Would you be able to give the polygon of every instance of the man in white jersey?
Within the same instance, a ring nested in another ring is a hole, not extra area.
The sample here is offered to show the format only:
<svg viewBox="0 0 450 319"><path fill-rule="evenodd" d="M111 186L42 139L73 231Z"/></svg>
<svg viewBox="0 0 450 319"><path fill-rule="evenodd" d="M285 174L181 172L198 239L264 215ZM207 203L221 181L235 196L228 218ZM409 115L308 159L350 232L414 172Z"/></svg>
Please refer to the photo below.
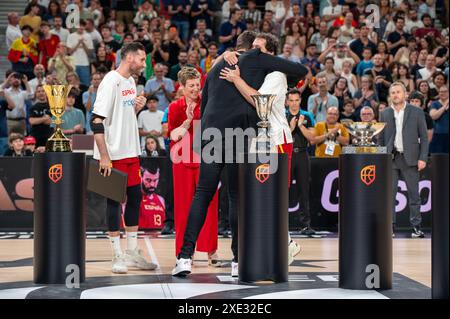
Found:
<svg viewBox="0 0 450 319"><path fill-rule="evenodd" d="M137 236L140 206L142 195L140 187L141 180L140 175L140 163L138 157L140 153L140 144L136 114L146 105L146 99L143 95L137 96L136 91L136 84L131 74L140 74L145 67L146 54L143 45L137 42L133 42L122 47L121 52L122 62L117 70L111 71L104 77L98 88L96 100L94 105L91 126L95 138L94 153L94 159L99 160L100 170L105 176L110 175L112 167L128 174L126 207L124 213L124 220L127 237L127 250L123 253L120 244L121 203L107 199L108 230L113 252L112 273L126 273L129 267L151 270L156 269L156 265L145 260L137 244Z"/></svg>

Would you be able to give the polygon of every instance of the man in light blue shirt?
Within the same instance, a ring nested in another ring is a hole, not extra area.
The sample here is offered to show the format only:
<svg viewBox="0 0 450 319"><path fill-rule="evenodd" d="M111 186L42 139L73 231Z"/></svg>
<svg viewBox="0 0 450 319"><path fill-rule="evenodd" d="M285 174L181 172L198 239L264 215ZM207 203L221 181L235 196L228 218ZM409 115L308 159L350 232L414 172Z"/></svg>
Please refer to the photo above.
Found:
<svg viewBox="0 0 450 319"><path fill-rule="evenodd" d="M312 95L308 98L308 112L312 113L316 122L325 122L326 119L327 109L332 106L339 108L339 103L337 98L333 95L328 92L327 79L325 75L317 76L317 84L319 89L319 93Z"/></svg>
<svg viewBox="0 0 450 319"><path fill-rule="evenodd" d="M156 64L154 69L155 77L148 80L145 86L144 91L147 98L153 95L157 97L159 101L158 110L164 111L168 106L173 99L175 95L175 91L173 81L169 78L163 77L164 68L162 64Z"/></svg>

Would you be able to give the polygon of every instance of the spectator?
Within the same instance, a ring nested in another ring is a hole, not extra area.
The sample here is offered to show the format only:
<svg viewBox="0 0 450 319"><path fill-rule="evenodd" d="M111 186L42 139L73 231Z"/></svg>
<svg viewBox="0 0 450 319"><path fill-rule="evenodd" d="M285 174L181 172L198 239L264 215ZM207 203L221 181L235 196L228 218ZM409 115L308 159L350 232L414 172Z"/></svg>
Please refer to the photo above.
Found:
<svg viewBox="0 0 450 319"><path fill-rule="evenodd" d="M124 36L122 46L123 44L123 46L132 42L133 42L134 38L133 34L129 33L126 33ZM120 64L121 60L121 49L119 49L116 53L116 57L115 64L116 68L118 68ZM146 64L147 69L149 67L153 70L151 66L151 60L150 63L147 63L146 61L147 66ZM150 61L152 55L150 53ZM144 46L145 48L145 45ZM146 77L147 79L147 76Z"/></svg>
<svg viewBox="0 0 450 319"><path fill-rule="evenodd" d="M355 115L358 122L360 119L359 114L360 116L360 110L365 106L370 106L375 109L378 103L379 99L374 86L372 77L369 75L364 75L361 79L361 89L357 91L353 97L354 101L355 111Z"/></svg>
<svg viewBox="0 0 450 319"><path fill-rule="evenodd" d="M80 83L80 80L78 76L75 72L68 72L66 78L67 84L72 85L73 91L73 97L74 95L76 100L73 106L79 109L85 114L86 112L83 102L82 97L83 91L84 93L87 89L88 91L88 86L83 85L85 84Z"/></svg>
<svg viewBox="0 0 450 319"><path fill-rule="evenodd" d="M309 43L306 47L306 55L302 58L301 59L301 63L309 68L314 76L319 72L320 72L320 64L316 57L317 45L313 43Z"/></svg>
<svg viewBox="0 0 450 319"><path fill-rule="evenodd" d="M334 59L331 57L327 57L325 60L325 70L317 74L317 77L324 76L326 77L327 81L327 85L330 89L332 87L338 77L334 69Z"/></svg>
<svg viewBox="0 0 450 319"><path fill-rule="evenodd" d="M316 144L315 157L337 157L341 154L342 146L349 145L349 135L347 130L342 124L338 122L339 116L339 112L338 107L330 106L327 110L326 117L325 121L316 123L315 128L315 134L314 143Z"/></svg>
<svg viewBox="0 0 450 319"><path fill-rule="evenodd" d="M19 26L19 18L17 13L15 12L12 12L8 13L8 25L6 31L6 45L8 50L10 49L12 44L14 41L22 36L22 34L21 30Z"/></svg>
<svg viewBox="0 0 450 319"><path fill-rule="evenodd" d="M356 6L351 9L351 11L353 14L355 21L359 21L360 20L360 16L366 16L366 1L364 0L356 0Z"/></svg>
<svg viewBox="0 0 450 319"><path fill-rule="evenodd" d="M317 50L320 54L322 52L326 49L325 45L324 45L328 35L328 30L327 23L323 21L321 21L319 25L319 27L318 31L313 34L310 39L310 43L316 45Z"/></svg>
<svg viewBox="0 0 450 319"><path fill-rule="evenodd" d="M254 0L248 0L247 3L247 8L244 12L244 16L243 14L245 20L250 19L258 26L262 18L261 12L260 10L256 8L256 1ZM293 11L295 10L294 8L299 6L300 5L294 3L293 6ZM286 28L288 23L286 20ZM295 17L295 16L291 18L290 19L296 18Z"/></svg>
<svg viewBox="0 0 450 319"><path fill-rule="evenodd" d="M285 19L284 24L284 28L285 30L291 27L294 22L299 23L304 30L308 30L308 24L301 13L301 8L299 3L294 2L291 8L292 16Z"/></svg>
<svg viewBox="0 0 450 319"><path fill-rule="evenodd" d="M427 36L431 37L435 39L440 43L441 38L441 34L433 25L433 23L430 15L428 14L424 14L421 18L421 19L423 23L423 27L419 28L415 31L414 36L417 38L423 38Z"/></svg>
<svg viewBox="0 0 450 319"><path fill-rule="evenodd" d="M37 64L34 68L33 72L35 76L33 79L29 81L29 83L32 93L34 94L38 85L41 85L46 84L45 73L45 69L43 65L41 64Z"/></svg>
<svg viewBox="0 0 450 319"><path fill-rule="evenodd" d="M418 78L417 80L418 69L419 70L425 67L428 55L428 51L427 50L423 50L421 49L418 56L416 63L414 64L411 63L410 66L411 74L417 82Z"/></svg>
<svg viewBox="0 0 450 319"><path fill-rule="evenodd" d="M146 145L146 136L151 135L158 139L158 145L159 143L163 149L164 147L164 140L162 136L162 120L164 112L158 109L158 98L155 96L150 96L147 101L147 109L141 112L138 117L138 122L139 134L141 137L141 145L143 149Z"/></svg>
<svg viewBox="0 0 450 319"><path fill-rule="evenodd" d="M340 33L339 42L343 43L347 43L351 41L353 39L354 33L355 28L354 27L353 13L348 11L345 15L342 26L340 26Z"/></svg>
<svg viewBox="0 0 450 319"><path fill-rule="evenodd" d="M405 24L405 18L402 16L398 16L394 19L395 23L395 27L396 27L395 31L391 32L387 38L387 44L390 54L395 55L401 46L406 46L408 38L412 35L409 34L404 32Z"/></svg>
<svg viewBox="0 0 450 319"><path fill-rule="evenodd" d="M306 41L307 41L305 32L303 31L301 26L299 22L295 22L291 24L291 26L286 28L287 30L286 34L285 43L289 44L293 47L292 51L295 56L301 57L304 55L304 51L306 47Z"/></svg>
<svg viewBox="0 0 450 319"><path fill-rule="evenodd" d="M434 124L433 120L428 112L428 109L425 104L423 95L419 92L417 91L413 91L409 96L409 103L417 107L421 108L424 112L427 129L427 131L428 141L431 142L432 140L434 128Z"/></svg>
<svg viewBox="0 0 450 319"><path fill-rule="evenodd" d="M211 69L214 64L215 61L218 56L218 46L216 42L210 42L208 45L208 54L205 58L201 60L200 65L202 69L203 73L207 73Z"/></svg>
<svg viewBox="0 0 450 319"><path fill-rule="evenodd" d="M62 84L66 84L66 77L69 72L74 72L76 67L75 66L74 56L67 55L67 51L65 43L60 42L57 47L54 57L49 60L48 67L49 72L55 72L58 83Z"/></svg>
<svg viewBox="0 0 450 319"><path fill-rule="evenodd" d="M2 155L8 148L8 136L7 115L7 111L15 108L15 104L14 103L8 95L3 88L0 88L0 154Z"/></svg>
<svg viewBox="0 0 450 319"><path fill-rule="evenodd" d="M21 28L23 33L23 27L27 25L30 29L30 36L32 40L36 43L39 41L39 33L40 25L42 20L40 16L39 17L40 11L40 10L39 6L36 1L31 1L33 2L30 2L25 10L28 13L22 17L19 21L19 25Z"/></svg>
<svg viewBox="0 0 450 319"><path fill-rule="evenodd" d="M372 123L372 122L376 122L375 117L374 109L372 107L368 106L365 106L361 108L360 115L361 122Z"/></svg>
<svg viewBox="0 0 450 319"><path fill-rule="evenodd" d="M56 16L54 19L53 25L53 29L51 29L51 33L58 36L60 41L61 42L65 44L66 44L67 40L68 37L70 33L67 29L63 28L63 20L61 16Z"/></svg>
<svg viewBox="0 0 450 319"><path fill-rule="evenodd" d="M89 34L85 30L86 23L84 20L80 20L78 28L76 32L70 34L67 40L67 46L69 54L72 55L74 59L75 69L80 79L81 83L87 86L90 84L90 66L89 55L93 52L94 48L92 40Z"/></svg>
<svg viewBox="0 0 450 319"><path fill-rule="evenodd" d="M48 60L53 57L56 52L57 46L60 41L59 37L57 35L50 33L50 25L45 20L41 24L40 29L42 35L38 44L39 56L39 63L43 65L46 70L48 66Z"/></svg>
<svg viewBox="0 0 450 319"><path fill-rule="evenodd" d="M431 104L430 114L431 118L435 121L435 126L432 140L430 146L430 153L448 153L449 133L449 94L447 85L442 85L439 89L439 99Z"/></svg>
<svg viewBox="0 0 450 319"><path fill-rule="evenodd" d="M223 2L222 9L222 22L224 23L230 20L232 8L240 11L241 8L237 2L239 2L236 0L227 0ZM267 7L266 9L267 12ZM267 2L266 5L267 6Z"/></svg>
<svg viewBox="0 0 450 319"><path fill-rule="evenodd" d="M339 109L339 103L336 97L332 95L328 92L327 78L323 75L317 77L317 83L319 92L308 97L308 111L313 115L315 122L321 122L325 121L328 108L333 106Z"/></svg>
<svg viewBox="0 0 450 319"><path fill-rule="evenodd" d="M91 63L91 74L92 74L96 73L98 69L102 67L106 69L108 73L110 70L114 70L114 63L110 60L107 59L106 48L102 45L97 48L96 58L95 62Z"/></svg>
<svg viewBox="0 0 450 319"><path fill-rule="evenodd" d="M330 57L333 58L334 64L334 71L338 74L340 74L342 70L342 66L345 61L351 61L356 64L360 62L359 57L349 49L347 44L340 42L336 43L336 40L333 38L328 38L328 48L322 52L318 59L319 63L326 63L326 58Z"/></svg>
<svg viewBox="0 0 450 319"><path fill-rule="evenodd" d="M171 0L168 6L168 12L171 17L171 23L175 25L178 30L179 30L181 39L184 41L188 41L189 31L189 22L191 7L190 0Z"/></svg>
<svg viewBox="0 0 450 319"><path fill-rule="evenodd" d="M99 0L90 0L90 6L88 9L89 12L91 16L91 18L94 22L95 27L98 27L103 20L103 16L102 12L103 10L99 2ZM119 20L117 24L122 23L123 25L123 22ZM87 17L86 20L88 19Z"/></svg>
<svg viewBox="0 0 450 319"><path fill-rule="evenodd" d="M165 43L167 48L167 51L169 54L168 62L170 66L174 65L179 62L178 61L178 54L180 50L182 50L186 49L186 47L180 37L176 26L171 25L169 28L168 35L168 39Z"/></svg>
<svg viewBox="0 0 450 319"><path fill-rule="evenodd" d="M339 107L339 111L342 112L344 108L344 101L347 99L351 99L352 97L349 91L348 86L347 79L343 77L340 77L335 80L336 81L332 84L330 92L338 99Z"/></svg>
<svg viewBox="0 0 450 319"><path fill-rule="evenodd" d="M339 119L342 124L345 120L349 121L347 120L353 121L353 122L357 120L355 115L354 112L354 108L352 99L348 99L348 98L344 100L343 106L343 110L340 114L340 115Z"/></svg>
<svg viewBox="0 0 450 319"><path fill-rule="evenodd" d="M417 82L417 86L418 90L424 97L424 103L428 108L431 101L431 92L429 83L425 80L418 80Z"/></svg>
<svg viewBox="0 0 450 319"><path fill-rule="evenodd" d="M29 123L31 127L30 135L36 139L36 147L45 146L48 139L53 133L53 129L51 127L51 114L48 103L46 94L44 90L42 85L37 85L35 93L35 102L30 109L29 114Z"/></svg>
<svg viewBox="0 0 450 319"><path fill-rule="evenodd" d="M365 71L365 74L370 74L374 80L376 89L377 95L379 99L385 101L387 100L389 88L392 82L392 77L390 73L384 66L384 61L380 54L376 54L373 58L374 64L372 68Z"/></svg>
<svg viewBox="0 0 450 319"><path fill-rule="evenodd" d="M80 0L73 0L73 4L74 4L79 7L78 8L79 15L79 19L85 21L88 19L93 19L93 15L89 10L89 9L84 7L84 1ZM122 1L120 0L115 0L118 1Z"/></svg>
<svg viewBox="0 0 450 319"><path fill-rule="evenodd" d="M135 17L133 20L134 24L140 25L144 19L150 19L150 20L158 16L158 13L154 10L154 6L153 3L148 0L146 0L142 2L142 3L139 7Z"/></svg>
<svg viewBox="0 0 450 319"><path fill-rule="evenodd" d="M103 41L108 51L108 48L114 52L114 54L118 50L120 49L121 45L114 39L112 35L112 31L110 27L106 25L103 25L101 29L101 33Z"/></svg>
<svg viewBox="0 0 450 319"><path fill-rule="evenodd" d="M334 20L338 19L341 15L342 10L342 6L338 4L338 0L329 0L330 5L324 8L322 13L323 15L324 21L327 22L327 26L329 27L333 24Z"/></svg>
<svg viewBox="0 0 450 319"><path fill-rule="evenodd" d="M169 77L171 79L175 82L177 81L178 77L178 72L185 66L187 66L188 54L189 53L185 50L181 50L178 55L178 63L170 68Z"/></svg>
<svg viewBox="0 0 450 319"><path fill-rule="evenodd" d="M446 85L447 80L447 76L442 72L435 72L433 76L433 88L430 88L430 99L435 100L439 99L439 91L440 87Z"/></svg>
<svg viewBox="0 0 450 319"><path fill-rule="evenodd" d="M441 70L440 69L436 67L436 58L433 54L429 54L426 59L425 66L425 67L418 70L417 73L417 79L419 79L427 81L431 89L434 87L433 80L433 75L437 72L441 72Z"/></svg>
<svg viewBox="0 0 450 319"><path fill-rule="evenodd" d="M47 11L43 16L43 20L48 23L50 24L54 24L55 18L59 17L63 20L65 20L66 16L61 9L59 2L55 0L51 0L48 5L48 7Z"/></svg>
<svg viewBox="0 0 450 319"><path fill-rule="evenodd" d="M199 20L204 20L205 23L207 28L212 28L212 17L214 16L214 12L211 10L213 6L210 2L212 2L209 0L194 0L192 3L191 13L192 19L192 23L196 25Z"/></svg>
<svg viewBox="0 0 450 319"><path fill-rule="evenodd" d="M287 43L285 43L283 47L282 53L277 56L283 58L285 58L284 59L299 63L300 63L300 59L297 55L293 54L293 47L291 44Z"/></svg>
<svg viewBox="0 0 450 319"><path fill-rule="evenodd" d="M206 48L208 43L210 43L213 39L212 35L212 31L209 29L207 29L207 25L206 21L202 19L198 19L196 23L196 30L195 28L192 36L191 39L196 39L198 40L201 47Z"/></svg>
<svg viewBox="0 0 450 319"><path fill-rule="evenodd" d="M87 34L91 37L93 44L94 47L98 47L101 43L103 40L101 33L96 29L93 19L87 19L86 21L86 25L85 30Z"/></svg>
<svg viewBox="0 0 450 319"><path fill-rule="evenodd" d="M418 15L416 8L410 8L408 11L408 16L406 20L405 27L405 29L404 29L407 33L411 34L414 29L419 29L424 27L423 21L419 20Z"/></svg>
<svg viewBox="0 0 450 319"><path fill-rule="evenodd" d="M143 151L142 156L153 157L163 156L167 156L167 153L165 149L161 148L162 143L161 145L159 138L155 136L151 135L149 135L145 137L145 146Z"/></svg>
<svg viewBox="0 0 450 319"><path fill-rule="evenodd" d="M67 97L65 111L61 118L63 122L61 125L61 128L64 134L69 138L71 138L73 134L83 134L86 121L85 122L85 117L82 111L74 107L77 98L79 94L79 90L75 88L72 88ZM54 125L52 122L51 126L54 127ZM54 116L52 119L55 120Z"/></svg>
<svg viewBox="0 0 450 319"><path fill-rule="evenodd" d="M14 102L14 108L10 110L7 110L7 117L8 135L12 132L20 133L21 134L25 134L26 130L26 118L27 114L26 109L26 100L31 99L33 94L27 79L26 75L14 72L8 76L8 77L1 87L3 90L6 86L10 86L5 90L5 94ZM26 91L21 89L22 83L25 87Z"/></svg>
<svg viewBox="0 0 450 319"><path fill-rule="evenodd" d="M86 121L85 125L86 129L86 133L88 134L92 133L91 126L90 128L90 123L92 116L92 112L93 106L95 102L98 88L103 77L100 73L96 72L93 72L91 83L91 84L88 90L83 93L82 94L82 100L84 107L86 111Z"/></svg>
<svg viewBox="0 0 450 319"><path fill-rule="evenodd" d="M38 152L38 150L36 146L36 139L32 136L26 136L24 139L24 147L26 153L28 151L32 153ZM43 152L45 151L45 147L41 147L39 148L41 149L43 148Z"/></svg>
<svg viewBox="0 0 450 319"><path fill-rule="evenodd" d="M394 60L395 61L402 63L408 66L408 67L412 67L415 63L415 61L412 61L411 56L412 53L417 54L417 45L416 40L414 37L410 37L407 42L407 46L403 46L399 48L399 49L395 55Z"/></svg>
<svg viewBox="0 0 450 319"><path fill-rule="evenodd" d="M30 78L34 76L32 72L34 66L38 61L38 54L37 47L36 43L30 36L32 30L30 26L25 25L21 28L22 32L22 37L16 39L12 44L9 50L8 55L8 60L12 63L12 67L13 71L25 74Z"/></svg>
<svg viewBox="0 0 450 319"><path fill-rule="evenodd" d="M353 66L353 65L352 61L348 60L347 60L343 62L342 67L342 72L340 73L340 77L345 78L347 81L348 90L352 98L355 94L358 87L358 83L357 79L355 75L351 73Z"/></svg>
<svg viewBox="0 0 450 319"><path fill-rule="evenodd" d="M172 80L163 76L163 64L157 64L154 69L155 71L155 77L147 81L144 91L146 96L149 97L155 94L158 99L159 110L164 110L169 104L172 100L174 96L174 91L175 91Z"/></svg>
<svg viewBox="0 0 450 319"><path fill-rule="evenodd" d="M10 148L4 153L4 156L20 157L27 156L32 156L32 153L28 150L25 149L24 144L24 137L22 134L12 132L9 136L9 144Z"/></svg>
<svg viewBox="0 0 450 319"><path fill-rule="evenodd" d="M360 59L363 59L363 55L362 55L364 48L369 47L374 55L376 51L376 47L375 43L370 40L368 36L369 36L369 27L365 24L361 24L360 29L360 37L352 42L350 45L350 49L356 54L357 54Z"/></svg>
<svg viewBox="0 0 450 319"><path fill-rule="evenodd" d="M235 47L237 38L244 30L245 32L245 26L239 22L242 14L242 10L233 8L230 11L230 19L222 24L220 28L220 32L219 41L221 44L219 51L220 54L224 52L226 49Z"/></svg>
<svg viewBox="0 0 450 319"><path fill-rule="evenodd" d="M415 85L413 80L410 75L409 70L407 66L403 64L399 64L398 67L398 78L397 80L402 82L405 86L406 89L408 93L410 93L415 90Z"/></svg>

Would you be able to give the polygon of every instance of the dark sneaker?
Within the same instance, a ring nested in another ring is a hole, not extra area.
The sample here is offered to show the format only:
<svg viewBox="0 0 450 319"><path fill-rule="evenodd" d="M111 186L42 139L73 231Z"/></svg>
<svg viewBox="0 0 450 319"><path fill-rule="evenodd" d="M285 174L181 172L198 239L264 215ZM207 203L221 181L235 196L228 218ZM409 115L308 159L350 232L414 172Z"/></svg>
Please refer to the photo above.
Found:
<svg viewBox="0 0 450 319"><path fill-rule="evenodd" d="M315 230L313 230L309 225L308 227L304 227L306 228L301 229L300 234L302 235L311 236L315 234L316 233Z"/></svg>
<svg viewBox="0 0 450 319"><path fill-rule="evenodd" d="M161 232L161 235L172 235L174 232L173 228L168 225L164 225L164 226Z"/></svg>
<svg viewBox="0 0 450 319"><path fill-rule="evenodd" d="M413 238L424 238L425 236L425 234L421 231L420 227L414 227L412 231L411 236Z"/></svg>

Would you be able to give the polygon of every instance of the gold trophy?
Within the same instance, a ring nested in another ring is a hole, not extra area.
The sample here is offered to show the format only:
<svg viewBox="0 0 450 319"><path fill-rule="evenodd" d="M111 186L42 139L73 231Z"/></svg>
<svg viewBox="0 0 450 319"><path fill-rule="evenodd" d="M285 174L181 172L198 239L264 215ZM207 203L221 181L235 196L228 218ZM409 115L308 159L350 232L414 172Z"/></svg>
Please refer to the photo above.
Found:
<svg viewBox="0 0 450 319"><path fill-rule="evenodd" d="M64 135L61 129L61 125L63 122L61 118L65 111L67 97L72 87L71 85L44 85L43 87L45 91L47 96L51 114L56 118L53 122L55 125L55 131L51 137L48 140L46 144L46 152L71 152L70 140Z"/></svg>
<svg viewBox="0 0 450 319"><path fill-rule="evenodd" d="M385 127L386 123L378 122L364 122L342 121L342 123L347 129L352 137L351 141L351 145L347 146L343 148L343 154L350 154L354 153L358 154L365 153L378 153L378 154L387 152L386 147L380 146L374 142L374 137L383 131Z"/></svg>

